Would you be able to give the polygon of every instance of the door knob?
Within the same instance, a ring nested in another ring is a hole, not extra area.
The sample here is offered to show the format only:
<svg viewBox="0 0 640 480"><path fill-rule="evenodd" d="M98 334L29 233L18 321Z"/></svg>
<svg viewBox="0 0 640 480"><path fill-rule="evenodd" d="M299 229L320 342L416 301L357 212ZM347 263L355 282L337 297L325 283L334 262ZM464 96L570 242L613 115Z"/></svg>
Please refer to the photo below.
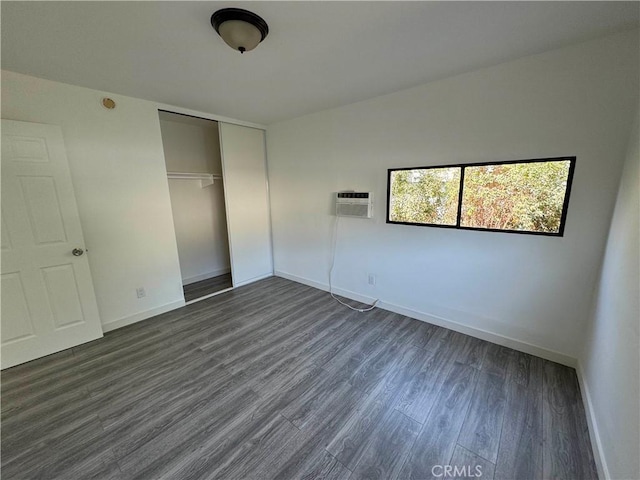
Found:
<svg viewBox="0 0 640 480"><path fill-rule="evenodd" d="M75 256L82 256L84 252L84 250L80 248L75 248L72 250L72 254Z"/></svg>

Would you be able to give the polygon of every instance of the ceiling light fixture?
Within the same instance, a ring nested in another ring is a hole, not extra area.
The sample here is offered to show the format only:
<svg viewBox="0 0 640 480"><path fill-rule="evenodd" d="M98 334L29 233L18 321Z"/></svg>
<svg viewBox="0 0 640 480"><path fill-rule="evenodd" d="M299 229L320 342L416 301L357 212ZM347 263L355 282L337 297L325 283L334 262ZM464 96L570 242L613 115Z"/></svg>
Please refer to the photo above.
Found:
<svg viewBox="0 0 640 480"><path fill-rule="evenodd" d="M259 16L249 11L236 8L227 8L216 11L211 17L211 23L213 27L220 36L230 47L243 53L254 49L267 35L269 31L267 23Z"/></svg>

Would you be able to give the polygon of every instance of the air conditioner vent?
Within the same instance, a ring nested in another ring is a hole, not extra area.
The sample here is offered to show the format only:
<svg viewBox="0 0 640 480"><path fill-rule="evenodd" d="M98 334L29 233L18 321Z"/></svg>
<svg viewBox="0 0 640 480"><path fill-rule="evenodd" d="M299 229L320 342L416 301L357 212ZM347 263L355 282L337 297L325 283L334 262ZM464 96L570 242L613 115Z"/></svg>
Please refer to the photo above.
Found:
<svg viewBox="0 0 640 480"><path fill-rule="evenodd" d="M372 218L373 210L373 192L336 192L336 215L343 217L366 218Z"/></svg>

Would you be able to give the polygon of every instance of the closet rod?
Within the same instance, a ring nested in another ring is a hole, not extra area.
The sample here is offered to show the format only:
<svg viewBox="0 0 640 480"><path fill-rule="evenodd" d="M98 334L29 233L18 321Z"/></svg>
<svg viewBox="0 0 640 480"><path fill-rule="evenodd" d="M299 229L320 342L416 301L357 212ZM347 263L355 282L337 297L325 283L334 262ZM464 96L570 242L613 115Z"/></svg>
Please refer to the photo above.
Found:
<svg viewBox="0 0 640 480"><path fill-rule="evenodd" d="M167 172L167 177L170 179L201 180L201 187L203 187L214 184L215 180L222 180L222 176L219 174L197 173L180 172Z"/></svg>

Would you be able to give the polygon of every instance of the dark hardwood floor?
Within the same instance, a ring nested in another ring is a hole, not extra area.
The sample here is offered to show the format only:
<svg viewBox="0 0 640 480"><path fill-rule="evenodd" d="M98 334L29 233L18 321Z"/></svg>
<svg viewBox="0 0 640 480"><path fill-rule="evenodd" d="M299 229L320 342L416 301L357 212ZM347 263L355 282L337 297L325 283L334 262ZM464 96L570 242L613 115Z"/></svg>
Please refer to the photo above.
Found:
<svg viewBox="0 0 640 480"><path fill-rule="evenodd" d="M2 479L58 478L63 479L300 479L442 479L447 465L458 466L457 478L505 479L591 479L597 477L575 370L381 309L363 314L347 310L320 290L273 277L106 334L102 339L2 372Z"/></svg>
<svg viewBox="0 0 640 480"><path fill-rule="evenodd" d="M186 302L212 294L232 287L232 279L231 274L225 274L204 280L186 285L183 288L185 300Z"/></svg>

